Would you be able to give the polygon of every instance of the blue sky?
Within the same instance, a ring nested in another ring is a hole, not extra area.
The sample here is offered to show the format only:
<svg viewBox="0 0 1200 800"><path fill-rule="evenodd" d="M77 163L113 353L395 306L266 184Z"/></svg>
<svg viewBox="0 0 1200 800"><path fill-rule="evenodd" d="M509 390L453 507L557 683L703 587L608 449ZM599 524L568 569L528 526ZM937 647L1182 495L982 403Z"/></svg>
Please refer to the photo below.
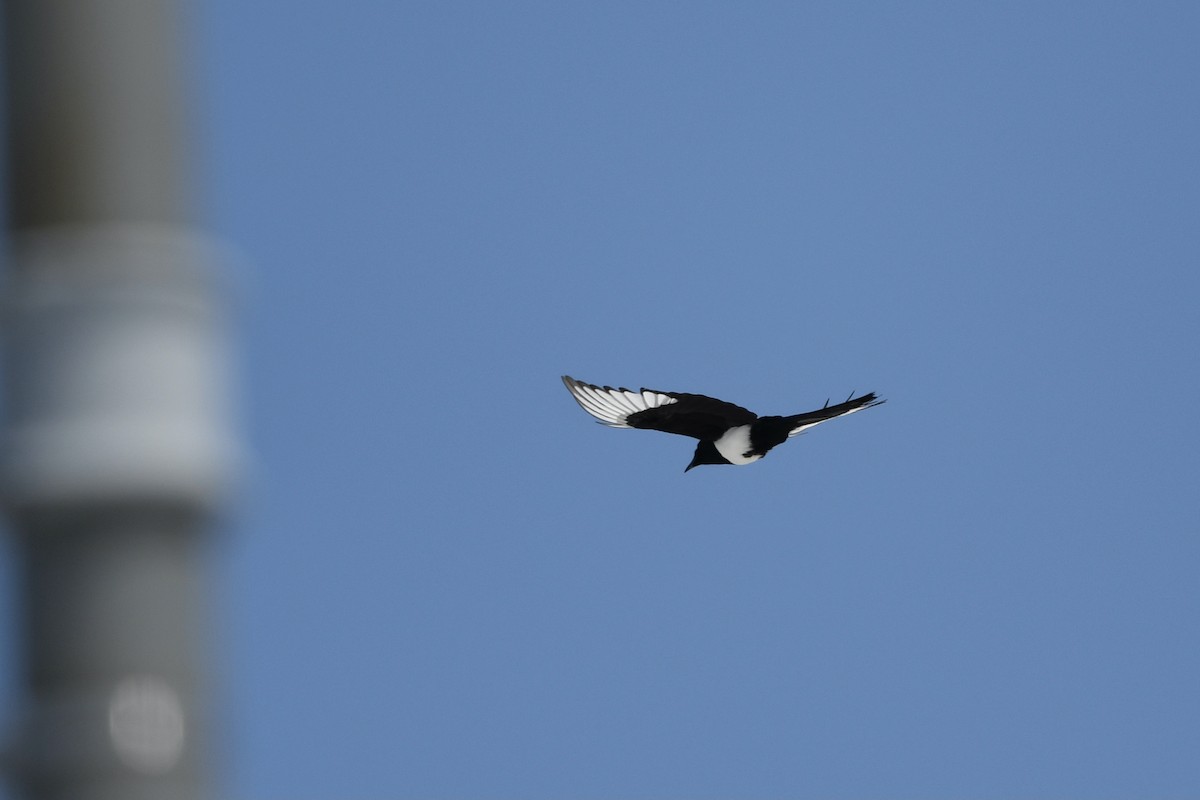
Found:
<svg viewBox="0 0 1200 800"><path fill-rule="evenodd" d="M204 225L243 251L237 284L244 423L255 469L217 564L230 798L1193 797L1200 793L1200 470L1196 349L1200 339L1200 9L1191 3L728 3L216 3L195 12L196 130ZM593 425L558 382L564 372L590 382L712 394L764 413L797 413L863 390L880 392L888 404L820 427L748 467L684 470L691 440Z"/></svg>

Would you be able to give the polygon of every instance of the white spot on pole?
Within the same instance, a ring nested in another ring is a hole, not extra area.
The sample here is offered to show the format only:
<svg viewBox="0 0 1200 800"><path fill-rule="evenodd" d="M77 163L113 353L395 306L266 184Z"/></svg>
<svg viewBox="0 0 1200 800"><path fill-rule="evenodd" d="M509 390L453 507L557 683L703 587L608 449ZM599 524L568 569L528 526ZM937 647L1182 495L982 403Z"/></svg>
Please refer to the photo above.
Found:
<svg viewBox="0 0 1200 800"><path fill-rule="evenodd" d="M163 681L152 677L134 677L122 681L112 693L109 705L109 735L114 750L122 762L132 769L147 774L163 774L172 769L180 759L184 744L185 720L183 709L178 695L172 687Z"/></svg>

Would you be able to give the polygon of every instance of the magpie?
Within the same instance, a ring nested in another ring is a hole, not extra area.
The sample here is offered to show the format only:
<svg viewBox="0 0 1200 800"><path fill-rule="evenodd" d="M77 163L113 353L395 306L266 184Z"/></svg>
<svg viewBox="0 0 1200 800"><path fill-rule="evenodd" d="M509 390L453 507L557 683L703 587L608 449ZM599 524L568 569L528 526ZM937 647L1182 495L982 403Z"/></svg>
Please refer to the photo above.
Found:
<svg viewBox="0 0 1200 800"><path fill-rule="evenodd" d="M775 446L819 423L883 403L873 392L830 406L828 402L821 409L789 416L759 416L740 406L703 395L643 389L639 391L588 384L564 375L562 381L580 406L602 424L616 428L647 429L688 436L699 440L693 459L684 472L701 465L745 465L760 459Z"/></svg>

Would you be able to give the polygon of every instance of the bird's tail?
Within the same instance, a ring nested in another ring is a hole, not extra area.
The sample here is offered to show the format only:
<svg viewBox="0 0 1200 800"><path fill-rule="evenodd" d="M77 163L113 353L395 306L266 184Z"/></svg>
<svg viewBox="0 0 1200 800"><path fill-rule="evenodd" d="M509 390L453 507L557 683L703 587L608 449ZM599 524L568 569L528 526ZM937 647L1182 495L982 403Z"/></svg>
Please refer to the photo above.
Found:
<svg viewBox="0 0 1200 800"><path fill-rule="evenodd" d="M884 403L885 401L877 398L875 393L871 392L856 398L852 396L844 402L834 405L828 403L820 409L786 417L785 418L790 428L788 436L794 436L822 422L841 416Z"/></svg>

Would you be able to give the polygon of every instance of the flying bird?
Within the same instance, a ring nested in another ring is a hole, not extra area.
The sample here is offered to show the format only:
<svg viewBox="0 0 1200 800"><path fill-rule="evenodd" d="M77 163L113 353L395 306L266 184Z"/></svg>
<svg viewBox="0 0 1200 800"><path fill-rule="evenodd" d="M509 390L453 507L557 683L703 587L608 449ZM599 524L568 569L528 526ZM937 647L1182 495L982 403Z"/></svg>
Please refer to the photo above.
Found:
<svg viewBox="0 0 1200 800"><path fill-rule="evenodd" d="M638 391L588 384L564 375L561 380L581 407L600 422L614 428L647 429L688 436L699 440L693 459L684 472L701 465L745 465L761 459L771 449L805 430L825 421L883 403L873 392L813 411L787 416L760 416L740 406L703 395L643 389Z"/></svg>

